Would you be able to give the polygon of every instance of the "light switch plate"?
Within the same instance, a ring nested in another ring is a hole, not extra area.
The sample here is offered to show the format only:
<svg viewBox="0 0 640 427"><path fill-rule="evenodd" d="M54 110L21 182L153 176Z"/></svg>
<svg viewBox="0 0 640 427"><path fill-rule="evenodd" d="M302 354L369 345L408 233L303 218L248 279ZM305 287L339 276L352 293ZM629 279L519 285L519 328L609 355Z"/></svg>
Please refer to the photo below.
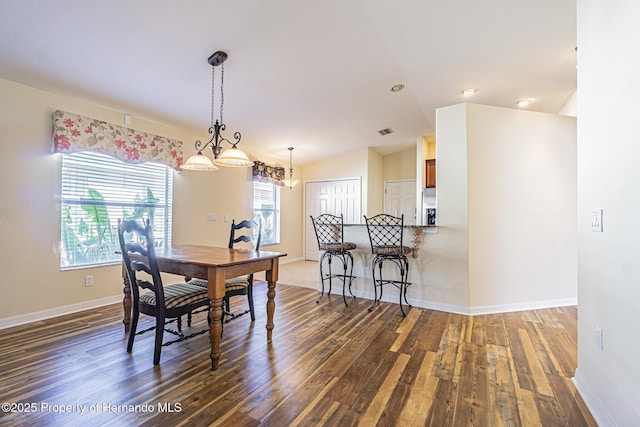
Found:
<svg viewBox="0 0 640 427"><path fill-rule="evenodd" d="M603 232L603 224L602 220L603 214L603 209L599 209L597 210L593 210L592 212L591 231L594 232Z"/></svg>

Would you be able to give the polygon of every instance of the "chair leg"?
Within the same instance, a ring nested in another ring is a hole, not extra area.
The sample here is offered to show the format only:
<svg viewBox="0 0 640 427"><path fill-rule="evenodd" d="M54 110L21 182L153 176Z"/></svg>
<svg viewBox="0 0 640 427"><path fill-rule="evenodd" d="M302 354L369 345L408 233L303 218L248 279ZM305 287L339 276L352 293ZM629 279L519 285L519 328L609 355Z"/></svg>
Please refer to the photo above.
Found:
<svg viewBox="0 0 640 427"><path fill-rule="evenodd" d="M255 314L253 296L253 289L252 284L251 282L247 288L247 295L250 313L252 323L253 322L255 321Z"/></svg>
<svg viewBox="0 0 640 427"><path fill-rule="evenodd" d="M321 289L321 294L317 300L316 299L316 303L319 303L320 299L323 297L325 288L324 285L325 276L324 276L322 267L324 259L327 255L327 252L324 252L320 259L319 264L320 275L322 290Z"/></svg>
<svg viewBox="0 0 640 427"><path fill-rule="evenodd" d="M328 297L330 296L332 288L332 261L333 255L331 254L329 254L328 262L329 274L328 276L329 280L329 288L327 293Z"/></svg>
<svg viewBox="0 0 640 427"><path fill-rule="evenodd" d="M355 296L352 292L351 288L352 286L352 282L354 278L353 273L354 261L351 252L347 252L348 258L349 263L350 261L349 283L349 292L354 299L355 297Z"/></svg>
<svg viewBox="0 0 640 427"><path fill-rule="evenodd" d="M407 302L406 294L408 286L408 270L409 266L406 258L404 258L399 261L400 272L401 274L400 292L399 299L400 307L403 317L406 317L406 314L403 308L402 299L404 298L406 304L410 307L412 306Z"/></svg>
<svg viewBox="0 0 640 427"><path fill-rule="evenodd" d="M189 312L187 316L187 321L188 327L191 327L192 321L192 312Z"/></svg>
<svg viewBox="0 0 640 427"><path fill-rule="evenodd" d="M182 316L178 316L177 319L177 328L179 333L182 333Z"/></svg>
<svg viewBox="0 0 640 427"><path fill-rule="evenodd" d="M342 291L343 299L345 306L348 306L346 299L346 295L345 293L347 277L348 261L347 255L342 253L341 258L343 265L343 274L342 278L343 284L342 288L343 287Z"/></svg>
<svg viewBox="0 0 640 427"><path fill-rule="evenodd" d="M154 349L154 353L153 364L158 365L160 361L160 357L161 353L162 345L164 330L165 320L163 317L157 316L156 319L155 343Z"/></svg>
<svg viewBox="0 0 640 427"><path fill-rule="evenodd" d="M405 302L410 308L411 306L406 297L406 293L409 285L408 281L409 265L408 260L405 259L405 275L404 284L405 282L404 297Z"/></svg>
<svg viewBox="0 0 640 427"><path fill-rule="evenodd" d="M134 309L132 316L130 327L128 342L127 347L127 352L130 353L132 352L132 348L133 346L136 333L139 316L139 311Z"/></svg>
<svg viewBox="0 0 640 427"><path fill-rule="evenodd" d="M378 301L378 297L377 290L378 286L380 286L381 295L382 297L382 287L381 283L382 277L382 261L376 257L372 263L372 275L374 287L374 300L372 306L367 311L372 311L375 307ZM376 279L376 269L377 265L379 267L380 283Z"/></svg>
<svg viewBox="0 0 640 427"><path fill-rule="evenodd" d="M377 301L381 301L383 294L383 288L384 290L383 283L383 277L382 273L383 265L385 260L386 259L382 258L378 261L379 273L379 283L380 293L377 299Z"/></svg>

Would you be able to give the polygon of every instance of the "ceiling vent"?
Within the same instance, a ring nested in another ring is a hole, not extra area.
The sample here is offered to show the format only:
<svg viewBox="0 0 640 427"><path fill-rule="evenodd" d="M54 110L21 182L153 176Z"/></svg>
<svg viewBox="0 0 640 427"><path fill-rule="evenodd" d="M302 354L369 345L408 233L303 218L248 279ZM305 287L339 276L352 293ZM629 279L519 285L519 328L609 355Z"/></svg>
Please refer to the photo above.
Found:
<svg viewBox="0 0 640 427"><path fill-rule="evenodd" d="M383 136L390 134L394 132L391 128L387 128L377 131Z"/></svg>

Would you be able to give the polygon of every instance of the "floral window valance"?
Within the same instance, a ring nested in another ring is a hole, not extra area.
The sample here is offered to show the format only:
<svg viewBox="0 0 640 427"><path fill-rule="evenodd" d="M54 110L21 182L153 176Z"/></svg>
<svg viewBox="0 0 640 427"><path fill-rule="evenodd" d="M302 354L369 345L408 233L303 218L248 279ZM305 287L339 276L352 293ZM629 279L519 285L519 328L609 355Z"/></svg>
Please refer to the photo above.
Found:
<svg viewBox="0 0 640 427"><path fill-rule="evenodd" d="M182 142L180 141L124 127L58 110L54 114L53 120L54 126L54 152L71 153L81 151L93 151L106 154L128 163L135 163L154 162L163 164L179 171L183 161Z"/></svg>
<svg viewBox="0 0 640 427"><path fill-rule="evenodd" d="M262 162L258 161L254 161L253 170L253 181L270 182L280 186L284 185L283 181L285 177L285 170L283 167L269 166Z"/></svg>

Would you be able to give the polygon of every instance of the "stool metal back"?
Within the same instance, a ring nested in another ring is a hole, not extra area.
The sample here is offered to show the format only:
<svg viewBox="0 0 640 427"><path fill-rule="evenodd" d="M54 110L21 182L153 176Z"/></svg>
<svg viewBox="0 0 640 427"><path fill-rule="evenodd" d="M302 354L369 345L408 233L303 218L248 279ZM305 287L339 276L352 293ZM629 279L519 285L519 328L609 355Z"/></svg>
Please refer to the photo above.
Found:
<svg viewBox="0 0 640 427"><path fill-rule="evenodd" d="M348 281L349 291L354 298L351 290L351 286L353 279L353 257L350 251L356 248L356 244L348 242L344 242L344 228L342 215L338 216L329 214L322 214L314 218L312 215L311 219L317 239L319 251L324 251L320 258L319 263L322 287L322 292L317 302L324 296L325 280L329 281L328 296L331 292L332 282L332 278L341 278L343 286L343 301L347 306L345 290ZM342 263L343 268L341 273L332 273L332 258L338 258ZM323 273L323 263L326 257L328 264L328 274Z"/></svg>
<svg viewBox="0 0 640 427"><path fill-rule="evenodd" d="M403 245L403 216L397 217L386 214L380 214L370 218L364 216L371 245L372 254L375 255L372 264L372 275L374 283L374 302L369 311L373 310L378 301L382 298L383 285L387 284L391 284L400 289L400 308L403 316L406 316L402 303L402 299L410 307L406 297L407 288L411 284L408 280L409 265L407 255L411 253L412 249ZM393 263L399 268L400 274L400 280L384 279L382 272L383 265L386 261ZM378 296L378 288L381 290Z"/></svg>

